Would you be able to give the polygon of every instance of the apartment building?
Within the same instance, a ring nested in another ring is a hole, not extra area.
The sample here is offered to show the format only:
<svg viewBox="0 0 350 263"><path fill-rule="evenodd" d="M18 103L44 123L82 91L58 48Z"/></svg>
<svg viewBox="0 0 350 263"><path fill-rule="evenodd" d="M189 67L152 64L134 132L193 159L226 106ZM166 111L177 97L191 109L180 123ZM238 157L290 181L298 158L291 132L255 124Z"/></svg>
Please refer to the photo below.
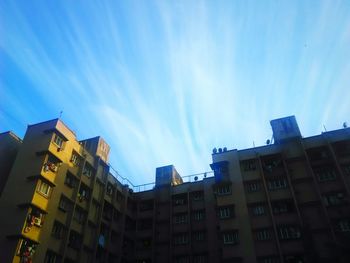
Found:
<svg viewBox="0 0 350 263"><path fill-rule="evenodd" d="M3 132L5 133L0 133L0 198L2 193L2 192L7 180L14 161L16 157L16 155L21 144L21 140L14 133L10 132Z"/></svg>
<svg viewBox="0 0 350 263"><path fill-rule="evenodd" d="M291 263L314 262L350 262L350 188L350 128L345 128L306 138L302 138L296 119L292 116L271 121L274 141L264 146L241 150L213 149L211 171L189 176L180 176L173 165L156 168L155 183L136 186L116 173L108 162L109 146L101 137L78 141L75 134L59 119L28 126L27 131L17 150L11 171L5 176L7 180L0 201L1 214L0 219L0 262L43 262L47 263L94 262L133 262L138 263L161 262L186 263L221 262Z"/></svg>

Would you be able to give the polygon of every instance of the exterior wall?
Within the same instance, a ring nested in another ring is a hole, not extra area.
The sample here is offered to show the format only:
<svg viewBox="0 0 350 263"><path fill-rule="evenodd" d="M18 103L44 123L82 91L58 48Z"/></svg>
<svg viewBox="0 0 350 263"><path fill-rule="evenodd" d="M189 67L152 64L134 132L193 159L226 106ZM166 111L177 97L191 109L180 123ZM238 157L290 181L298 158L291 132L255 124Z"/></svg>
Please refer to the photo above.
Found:
<svg viewBox="0 0 350 263"><path fill-rule="evenodd" d="M9 175L19 149L21 144L21 140L14 134L11 132L0 133L0 197L7 181Z"/></svg>

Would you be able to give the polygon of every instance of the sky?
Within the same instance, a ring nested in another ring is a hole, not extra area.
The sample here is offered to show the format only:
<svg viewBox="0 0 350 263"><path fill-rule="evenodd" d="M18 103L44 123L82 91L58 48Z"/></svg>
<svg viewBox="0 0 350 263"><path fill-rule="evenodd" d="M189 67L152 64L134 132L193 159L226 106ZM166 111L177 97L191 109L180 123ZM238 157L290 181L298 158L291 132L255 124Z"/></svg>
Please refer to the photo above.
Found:
<svg viewBox="0 0 350 263"><path fill-rule="evenodd" d="M339 129L346 120L350 124L350 1L309 1L269 0L201 1L197 0L161 1L144 0L128 1L0 1L0 132L11 130L23 138L27 125L59 117L62 110L62 120L76 133L79 140L101 135L111 147L110 164L123 176L128 178L135 184L154 182L155 167L173 164L181 175L210 171L212 148L244 149L262 145L272 136L269 120L295 114L303 137L315 135L327 130Z"/></svg>

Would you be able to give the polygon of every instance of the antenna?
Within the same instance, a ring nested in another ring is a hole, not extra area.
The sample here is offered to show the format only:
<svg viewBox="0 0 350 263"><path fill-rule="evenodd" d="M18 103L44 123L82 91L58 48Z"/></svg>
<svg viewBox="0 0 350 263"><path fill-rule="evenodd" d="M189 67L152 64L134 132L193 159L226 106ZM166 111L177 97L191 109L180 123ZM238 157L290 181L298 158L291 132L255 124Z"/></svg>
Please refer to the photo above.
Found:
<svg viewBox="0 0 350 263"><path fill-rule="evenodd" d="M327 131L325 125L323 125L323 127L325 131L326 133Z"/></svg>
<svg viewBox="0 0 350 263"><path fill-rule="evenodd" d="M61 118L63 113L63 111L61 109L59 116L59 118Z"/></svg>

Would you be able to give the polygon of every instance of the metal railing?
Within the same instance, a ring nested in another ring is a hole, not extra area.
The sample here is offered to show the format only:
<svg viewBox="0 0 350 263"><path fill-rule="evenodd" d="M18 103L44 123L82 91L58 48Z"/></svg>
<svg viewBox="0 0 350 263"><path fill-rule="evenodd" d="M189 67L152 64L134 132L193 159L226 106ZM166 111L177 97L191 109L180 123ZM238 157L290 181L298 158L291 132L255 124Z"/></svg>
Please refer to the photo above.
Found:
<svg viewBox="0 0 350 263"><path fill-rule="evenodd" d="M181 176L183 183L194 182L201 181L205 179L206 178L212 177L214 176L213 171L209 171L207 172L206 172L194 174L183 176Z"/></svg>
<svg viewBox="0 0 350 263"><path fill-rule="evenodd" d="M134 185L130 180L120 175L117 170L115 170L110 164L110 172L123 186L127 187L133 191L134 192L141 192L148 191L154 189L155 185L155 182L138 185ZM207 172L199 173L183 176L181 176L183 183L195 182L204 180L206 178L212 177L214 176L213 171L209 171Z"/></svg>

